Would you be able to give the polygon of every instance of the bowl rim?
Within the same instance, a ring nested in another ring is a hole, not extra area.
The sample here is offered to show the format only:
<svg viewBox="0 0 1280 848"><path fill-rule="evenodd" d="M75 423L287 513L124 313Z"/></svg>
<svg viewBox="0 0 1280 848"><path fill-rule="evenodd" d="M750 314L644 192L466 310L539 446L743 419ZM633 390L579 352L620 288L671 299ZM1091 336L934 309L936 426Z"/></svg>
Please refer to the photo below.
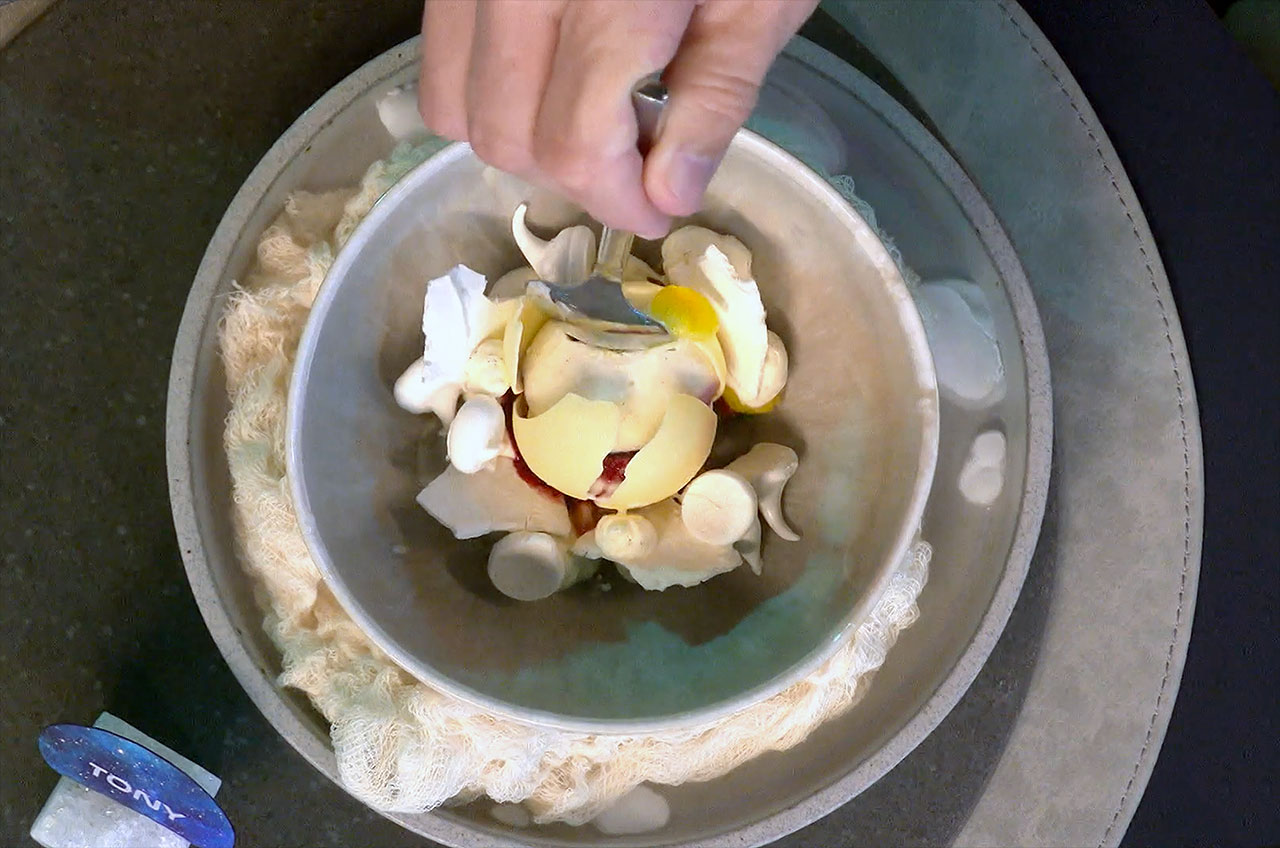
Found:
<svg viewBox="0 0 1280 848"><path fill-rule="evenodd" d="M847 642L884 594L911 546L917 540L936 470L940 436L940 406L934 362L919 312L898 266L877 232L835 188L801 160L760 135L743 127L734 138L733 147L747 147L754 154L770 160L823 202L829 212L840 218L853 243L869 255L892 302L894 316L902 332L916 385L916 406L921 418L921 442L915 457L911 493L894 530L892 546L879 563L874 578L845 613L802 658L765 681L707 705L671 715L614 719L591 718L513 704L476 690L444 674L403 647L368 613L346 584L323 543L307 493L306 472L299 446L308 371L317 349L323 318L335 299L356 252L350 248L361 243L390 215L396 200L445 169L475 153L465 142L453 142L407 172L375 202L338 252L312 303L296 354L287 396L286 462L289 487L306 547L322 576L341 606L380 649L418 680L442 692L507 719L572 732L620 735L639 735L681 729L717 721L774 696L815 672Z"/></svg>

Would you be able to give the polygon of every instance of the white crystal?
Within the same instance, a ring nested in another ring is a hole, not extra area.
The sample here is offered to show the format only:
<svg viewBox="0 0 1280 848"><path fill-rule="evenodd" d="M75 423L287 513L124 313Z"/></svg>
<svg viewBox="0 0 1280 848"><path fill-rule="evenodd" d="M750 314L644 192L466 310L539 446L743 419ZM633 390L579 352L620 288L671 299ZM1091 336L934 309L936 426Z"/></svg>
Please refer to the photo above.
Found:
<svg viewBox="0 0 1280 848"><path fill-rule="evenodd" d="M141 845L150 848L185 848L190 844L173 832L135 811L64 776L58 782L31 829L30 836L46 848L136 848Z"/></svg>

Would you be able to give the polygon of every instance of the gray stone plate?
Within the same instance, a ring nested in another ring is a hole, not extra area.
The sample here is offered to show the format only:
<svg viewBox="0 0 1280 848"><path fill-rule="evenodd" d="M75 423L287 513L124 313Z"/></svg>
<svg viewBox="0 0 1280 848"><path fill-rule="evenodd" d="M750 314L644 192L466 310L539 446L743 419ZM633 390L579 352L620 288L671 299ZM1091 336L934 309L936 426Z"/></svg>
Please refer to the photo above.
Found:
<svg viewBox="0 0 1280 848"><path fill-rule="evenodd" d="M1137 204L1093 116L1052 52L1018 10L992 4L871 4L832 9L867 48L868 68L938 131L978 180L1013 235L1044 315L1055 369L1058 462L1044 542L1008 632L967 698L918 752L840 812L785 840L787 844L1008 843L1076 844L1118 841L1149 773L1181 670L1198 564L1200 505L1199 445L1188 369L1166 283ZM303 700L274 686L275 661L232 550L220 432L225 399L213 347L213 327L229 277L245 268L256 236L291 188L345 185L388 147L368 97L411 75L407 48L374 61L321 100L273 148L229 209L194 286L175 354L170 400L169 447L175 516L195 595L220 647L246 689L284 736L327 775L335 774L323 724ZM721 781L673 792L673 826L659 840L741 845L772 840L825 814L885 773L940 722L976 675L1014 602L1033 543L1045 478L1028 472L1022 521L1009 528L973 528L967 549L932 528L939 550L921 621L895 648L865 703L794 751L761 759ZM840 116L844 135L863 143L847 168L913 263L926 275L969 275L994 292L1004 291L1006 355L1026 346L1025 386L1047 386L1030 302L1008 243L958 167L904 110L844 64L800 43L784 63L809 74L809 95ZM581 844L600 840L594 829L500 833L481 808L397 819L414 830L453 844ZM1048 397L1023 393L1024 457L1046 456ZM907 179L910 190L887 186L886 173ZM953 223L928 233L911 221Z"/></svg>
<svg viewBox="0 0 1280 848"><path fill-rule="evenodd" d="M901 107L864 78L805 41L795 41L775 70L770 86L825 111L841 140L843 165L913 265L927 276L963 277L980 284L989 299L1005 361L1008 389L997 405L975 412L944 403L939 469L923 532L937 547L932 579L921 601L922 620L902 639L861 705L792 751L761 758L716 781L662 791L672 806L671 823L648 838L667 844L737 844L769 841L809 822L862 791L911 750L956 703L991 650L1013 605L1030 560L1047 489L1049 446L1048 371L1039 324L1022 270L994 217L955 163ZM192 581L215 636L261 708L285 735L329 775L335 776L324 725L293 695L275 688L273 650L256 625L257 615L229 546L227 477L220 453L220 423L226 411L212 334L222 294L245 267L264 223L278 210L284 193L295 188L324 189L349 182L391 143L376 117L376 103L387 91L414 78L412 45L376 59L325 97L286 134L246 183L223 221L197 277L175 360L172 427L175 504ZM597 843L601 835L592 828L545 827L519 832L504 828L479 804L459 810L397 819L415 831L448 842L545 839L551 844ZM994 508L967 505L954 482L973 435L994 425L1009 439L1007 482Z"/></svg>

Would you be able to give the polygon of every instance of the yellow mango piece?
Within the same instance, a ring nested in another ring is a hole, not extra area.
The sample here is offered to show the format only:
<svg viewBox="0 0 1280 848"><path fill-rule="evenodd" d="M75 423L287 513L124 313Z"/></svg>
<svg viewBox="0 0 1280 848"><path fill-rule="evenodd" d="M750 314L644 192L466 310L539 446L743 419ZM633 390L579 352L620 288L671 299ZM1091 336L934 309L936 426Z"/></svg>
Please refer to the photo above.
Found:
<svg viewBox="0 0 1280 848"><path fill-rule="evenodd" d="M714 337L719 327L719 321L715 309L706 297L694 289L678 285L667 285L656 293L650 302L649 314L675 336L692 339L706 339Z"/></svg>
<svg viewBox="0 0 1280 848"><path fill-rule="evenodd" d="M769 413L778 406L782 397L781 393L774 395L770 400L760 407L752 407L745 405L731 387L726 386L723 397L727 405L734 411L741 414L754 415Z"/></svg>
<svg viewBox="0 0 1280 848"><path fill-rule="evenodd" d="M597 503L608 509L626 510L650 505L673 495L686 485L703 466L712 448L718 419L713 410L699 399L690 395L676 395L671 398L661 424L653 437L628 463L623 481L610 497L597 499Z"/></svg>
<svg viewBox="0 0 1280 848"><path fill-rule="evenodd" d="M542 414L529 418L522 414L523 404L518 403L512 419L515 442L525 462L536 476L560 492L579 499L587 499L589 490L602 473L604 458L613 451L617 441L621 412L616 404L606 401L592 401L575 394L567 394Z"/></svg>

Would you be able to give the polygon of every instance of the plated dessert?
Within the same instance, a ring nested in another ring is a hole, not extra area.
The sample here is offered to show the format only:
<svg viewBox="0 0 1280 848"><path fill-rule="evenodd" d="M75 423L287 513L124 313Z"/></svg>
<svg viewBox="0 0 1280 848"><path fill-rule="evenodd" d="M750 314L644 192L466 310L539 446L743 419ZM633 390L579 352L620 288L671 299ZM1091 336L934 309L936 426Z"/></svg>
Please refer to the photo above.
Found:
<svg viewBox="0 0 1280 848"><path fill-rule="evenodd" d="M661 274L634 256L628 258L620 286L629 303L660 325L643 332L586 318L553 301L547 287L579 284L591 273L596 235L586 225L566 228L547 241L532 233L522 204L512 216L512 234L528 264L491 281L462 264L426 285L423 315L424 351L395 383L395 400L408 412L436 415L443 426L449 464L417 497L422 507L461 540L502 532L489 554L488 573L496 589L517 600L536 600L585 580L609 561L623 577L651 591L696 584L745 564L760 574L762 523L785 541L800 538L782 515L782 492L799 465L796 452L783 444L760 443L722 468L707 468L720 421L727 416L768 414L779 402L788 377L788 354L781 338L768 328L749 248L734 237L692 225L677 230L663 240Z"/></svg>

